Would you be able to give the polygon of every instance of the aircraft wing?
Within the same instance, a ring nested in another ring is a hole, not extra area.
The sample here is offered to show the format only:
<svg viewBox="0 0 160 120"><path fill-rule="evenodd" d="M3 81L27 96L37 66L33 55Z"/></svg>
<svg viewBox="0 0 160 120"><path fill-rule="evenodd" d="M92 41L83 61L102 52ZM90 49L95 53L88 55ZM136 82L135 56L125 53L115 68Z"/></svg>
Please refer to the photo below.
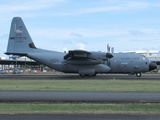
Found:
<svg viewBox="0 0 160 120"><path fill-rule="evenodd" d="M83 58L95 60L105 60L109 58L112 58L114 56L110 53L100 52L90 52L83 50L70 50L64 57L65 60L70 59L79 58Z"/></svg>
<svg viewBox="0 0 160 120"><path fill-rule="evenodd" d="M73 58L79 58L79 57L83 58L87 58L89 54L92 54L90 52L82 50L70 50L69 53L64 56L64 59Z"/></svg>

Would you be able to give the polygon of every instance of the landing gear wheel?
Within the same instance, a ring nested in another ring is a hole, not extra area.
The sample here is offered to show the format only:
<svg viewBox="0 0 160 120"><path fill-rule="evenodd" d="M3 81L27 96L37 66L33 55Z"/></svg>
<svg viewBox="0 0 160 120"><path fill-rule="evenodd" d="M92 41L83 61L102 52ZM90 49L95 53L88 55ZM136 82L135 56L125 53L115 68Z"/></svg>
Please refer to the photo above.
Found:
<svg viewBox="0 0 160 120"><path fill-rule="evenodd" d="M83 77L88 76L93 77L97 75L95 74L79 74L79 76Z"/></svg>
<svg viewBox="0 0 160 120"><path fill-rule="evenodd" d="M95 74L92 76L96 76L96 72Z"/></svg>
<svg viewBox="0 0 160 120"><path fill-rule="evenodd" d="M84 77L86 75L84 74L78 74L82 77Z"/></svg>
<svg viewBox="0 0 160 120"><path fill-rule="evenodd" d="M141 77L141 73L136 73L136 75L137 77Z"/></svg>
<svg viewBox="0 0 160 120"><path fill-rule="evenodd" d="M96 76L96 74L89 74L90 77L92 77Z"/></svg>

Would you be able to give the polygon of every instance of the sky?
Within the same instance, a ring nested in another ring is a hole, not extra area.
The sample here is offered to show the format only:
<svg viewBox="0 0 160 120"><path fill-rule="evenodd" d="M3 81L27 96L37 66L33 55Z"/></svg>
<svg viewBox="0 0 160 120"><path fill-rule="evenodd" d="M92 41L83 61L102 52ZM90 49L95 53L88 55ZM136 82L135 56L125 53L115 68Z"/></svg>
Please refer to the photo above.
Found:
<svg viewBox="0 0 160 120"><path fill-rule="evenodd" d="M129 51L148 50L160 50L160 0L5 0L1 0L0 4L0 56L6 56L3 52L6 52L11 21L13 17L21 17L25 24L36 47L39 48L57 51L61 51L61 52L70 50L79 49L90 51L100 51L104 52L108 51L106 47L108 43L112 48L113 46L115 52Z"/></svg>

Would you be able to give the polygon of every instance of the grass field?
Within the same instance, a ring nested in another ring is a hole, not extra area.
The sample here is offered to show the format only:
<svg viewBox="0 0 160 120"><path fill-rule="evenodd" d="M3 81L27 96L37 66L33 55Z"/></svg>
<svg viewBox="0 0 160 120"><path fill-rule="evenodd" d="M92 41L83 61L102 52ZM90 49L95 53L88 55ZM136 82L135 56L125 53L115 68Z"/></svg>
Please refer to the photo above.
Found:
<svg viewBox="0 0 160 120"><path fill-rule="evenodd" d="M158 80L112 80L100 80L96 79L98 80L0 80L0 90L23 90L44 91L126 91L130 92L134 91L139 92L160 92L160 81ZM136 104L138 103L132 104L95 104L91 103L85 104L87 103L74 104L68 103L58 104L60 103L45 104L37 103L39 104L31 103L22 103L18 104L16 103L12 104L8 103L0 103L0 114L9 114L30 113L93 113L97 114L98 113L146 113L144 114L153 113L160 114L160 103L153 104L149 103L143 104Z"/></svg>
<svg viewBox="0 0 160 120"><path fill-rule="evenodd" d="M28 113L93 113L97 114L104 113L143 113L148 114L146 113L154 114L152 113L160 114L160 104L86 104L82 103L84 104L0 104L0 114L11 114Z"/></svg>
<svg viewBox="0 0 160 120"><path fill-rule="evenodd" d="M129 80L131 81L127 80L0 80L0 90L24 90L43 91L119 91L138 92L160 92L160 81L158 80Z"/></svg>

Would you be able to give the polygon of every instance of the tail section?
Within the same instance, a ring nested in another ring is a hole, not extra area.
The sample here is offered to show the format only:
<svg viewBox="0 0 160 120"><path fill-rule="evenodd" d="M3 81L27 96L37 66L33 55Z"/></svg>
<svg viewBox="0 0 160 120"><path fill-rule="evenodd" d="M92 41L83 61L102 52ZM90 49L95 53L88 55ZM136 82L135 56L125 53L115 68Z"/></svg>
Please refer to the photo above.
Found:
<svg viewBox="0 0 160 120"><path fill-rule="evenodd" d="M21 18L19 17L14 17L12 21L10 31L8 43L7 50L8 51L4 54L10 54L21 55L25 55L29 52L31 52L35 50L33 49L37 49L34 44L24 24Z"/></svg>

